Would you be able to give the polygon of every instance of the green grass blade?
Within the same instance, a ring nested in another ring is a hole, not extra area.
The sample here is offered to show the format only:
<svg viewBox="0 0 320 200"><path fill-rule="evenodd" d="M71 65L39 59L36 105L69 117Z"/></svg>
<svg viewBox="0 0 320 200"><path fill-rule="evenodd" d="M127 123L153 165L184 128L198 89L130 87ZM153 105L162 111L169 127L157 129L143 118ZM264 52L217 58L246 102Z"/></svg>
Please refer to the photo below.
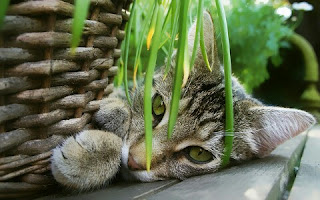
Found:
<svg viewBox="0 0 320 200"><path fill-rule="evenodd" d="M171 66L172 56L174 48L174 43L178 29L179 15L178 9L180 9L180 1L174 0L173 0L171 4L172 8L173 6L172 13L172 17L173 19L172 24L173 22L170 37L171 37L170 40L169 46L168 55L165 68L164 79L165 79L168 73Z"/></svg>
<svg viewBox="0 0 320 200"><path fill-rule="evenodd" d="M1 28L2 27L5 16L8 6L10 2L10 0L1 0L0 3L0 30Z"/></svg>
<svg viewBox="0 0 320 200"><path fill-rule="evenodd" d="M139 8L139 4L136 5L135 14L133 20L133 28L134 26L133 31L134 29L133 34L133 36L132 37L134 41L135 49L138 47L139 37L139 33L141 32L140 28L141 29L140 21L141 17L141 10L142 10L140 6Z"/></svg>
<svg viewBox="0 0 320 200"><path fill-rule="evenodd" d="M116 82L115 82L117 87L122 85L123 81L123 63L122 59L120 59L119 64L119 70L117 76L114 78L116 78Z"/></svg>
<svg viewBox="0 0 320 200"><path fill-rule="evenodd" d="M152 155L152 117L153 119L152 112L152 99L151 95L152 89L152 83L154 71L156 63L158 50L160 45L161 39L162 30L161 30L164 18L164 10L163 5L158 5L159 7L159 12L157 12L155 27L155 31L153 36L151 48L150 55L147 67L145 82L144 97L144 114L145 132L146 154L147 167L147 171L150 171Z"/></svg>
<svg viewBox="0 0 320 200"><path fill-rule="evenodd" d="M167 25L169 21L170 17L171 15L172 17L172 6L173 8L172 4L172 2L169 7L169 9L165 17L165 19L163 25L162 30L165 30L165 28Z"/></svg>
<svg viewBox="0 0 320 200"><path fill-rule="evenodd" d="M131 15L128 22L127 21L126 31L124 51L124 59L123 74L123 78L125 89L125 93L128 101L131 106L132 104L131 99L129 94L128 81L127 73L128 63L129 52L130 42L131 28L132 30L133 17L135 10L136 1L133 1L132 7L131 10Z"/></svg>
<svg viewBox="0 0 320 200"><path fill-rule="evenodd" d="M178 42L177 63L175 67L175 74L173 90L171 102L170 113L168 125L168 137L169 139L172 135L173 130L176 122L177 114L178 116L179 102L181 93L181 89L183 76L183 71L186 66L189 68L189 62L187 46L188 38L187 26L188 18L188 9L190 0L185 0L181 5L179 11L180 20L179 21L179 34L180 34Z"/></svg>
<svg viewBox="0 0 320 200"><path fill-rule="evenodd" d="M159 50L160 49L165 46L165 45L170 38L168 35L164 40L165 41L161 41L163 42L160 44ZM163 29L162 28L162 30L163 30ZM167 56L167 53L166 54Z"/></svg>
<svg viewBox="0 0 320 200"><path fill-rule="evenodd" d="M176 12L177 12L179 8L178 7L178 2L180 5L180 1L174 0L172 0L170 4L170 7L172 7L171 10L172 10L171 19L171 30L172 30L174 22L175 22L175 17L174 17Z"/></svg>
<svg viewBox="0 0 320 200"><path fill-rule="evenodd" d="M210 72L212 71L209 63L207 53L205 47L204 37L204 33L203 20L202 21L200 31L200 46L203 58L207 67Z"/></svg>
<svg viewBox="0 0 320 200"><path fill-rule="evenodd" d="M168 55L168 52L165 46L161 46L161 50L163 51L165 55Z"/></svg>
<svg viewBox="0 0 320 200"><path fill-rule="evenodd" d="M154 9L152 18L149 30L147 37L147 48L149 51L151 44L152 40L155 30L156 23L158 14L159 6L160 5L156 4Z"/></svg>
<svg viewBox="0 0 320 200"><path fill-rule="evenodd" d="M151 18L155 8L156 1L154 1L153 5L152 3L152 8L153 12L149 12L144 21L145 21L141 32L140 35L135 56L134 71L133 81L134 83L134 89L136 86L136 76L138 70L139 72L139 67L141 62L139 61L142 59L140 59L142 48L144 42L144 38L147 32L149 24L150 24Z"/></svg>
<svg viewBox="0 0 320 200"><path fill-rule="evenodd" d="M186 84L190 73L190 66L188 52L188 42L185 43L184 52L185 50L184 54L184 58L183 71L183 78L182 87L181 85L182 89Z"/></svg>
<svg viewBox="0 0 320 200"><path fill-rule="evenodd" d="M199 46L200 33L201 25L203 20L204 2L203 0L199 0L198 4L197 15L196 30L194 43L192 55L190 63L190 68L192 69L194 64L197 52L197 50Z"/></svg>
<svg viewBox="0 0 320 200"><path fill-rule="evenodd" d="M222 33L221 38L222 38L223 56L224 65L225 81L225 92L226 114L226 125L225 130L226 134L225 139L225 143L224 154L222 160L222 165L220 166L224 167L228 165L229 163L230 158L232 150L233 142L234 130L234 126L233 103L232 88L231 69L231 65L230 48L226 17L223 6L221 0L215 0L217 8L218 16L219 16L220 28Z"/></svg>
<svg viewBox="0 0 320 200"><path fill-rule="evenodd" d="M71 50L72 53L76 52L75 51L75 49L79 44L80 43L83 30L85 21L87 17L89 10L90 4L90 0L76 0L75 3L75 7L73 16L72 31Z"/></svg>

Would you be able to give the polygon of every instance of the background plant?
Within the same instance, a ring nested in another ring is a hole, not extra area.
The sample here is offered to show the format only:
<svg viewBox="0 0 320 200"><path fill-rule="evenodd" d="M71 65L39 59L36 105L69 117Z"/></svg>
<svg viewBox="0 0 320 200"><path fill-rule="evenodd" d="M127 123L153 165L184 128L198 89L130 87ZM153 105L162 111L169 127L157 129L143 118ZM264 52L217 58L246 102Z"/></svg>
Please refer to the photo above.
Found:
<svg viewBox="0 0 320 200"><path fill-rule="evenodd" d="M225 3L226 15L230 40L230 44L233 72L239 79L249 93L270 77L267 69L267 65L270 60L275 67L280 65L282 61L279 51L280 48L289 48L290 46L286 39L291 35L293 30L298 22L294 22L287 20L276 14L276 9L281 6L288 5L285 1L273 1L273 3L266 1L246 0L233 0L229 1L222 1ZM133 80L141 78L146 68L147 59L149 55L146 44L146 39L148 32L144 32L144 42L141 48L141 54L139 64L135 63L136 57L135 53L139 42L139 36L143 35L142 28L143 23L147 18L151 7L152 1L142 0L137 0L136 12L133 18L133 27L131 33L128 67L129 79L131 76ZM169 36L173 29L168 22L163 29L164 33L162 37L162 45L158 52L157 67L164 65L165 58L168 57L172 38ZM221 38L221 32L218 23L218 18L215 4L210 0L204 0L204 8L211 12L215 22L216 35L219 49L220 56L222 59ZM197 13L198 0L190 2L187 24L188 28L195 20ZM174 41L174 47L177 46L177 36ZM134 73L134 66L139 73ZM120 80L117 85L121 84ZM129 85L133 85L132 81Z"/></svg>
<svg viewBox="0 0 320 200"><path fill-rule="evenodd" d="M279 52L280 47L288 46L288 43L284 39L292 34L292 30L284 22L283 18L275 13L275 8L270 4L257 4L252 0L238 0L232 2L232 6L226 11L227 13L228 25L230 38L231 52L233 63L233 70L236 75L244 85L248 92L251 92L253 88L258 86L267 79L269 78L269 74L267 70L267 65L270 58L275 67L281 64L281 58Z"/></svg>

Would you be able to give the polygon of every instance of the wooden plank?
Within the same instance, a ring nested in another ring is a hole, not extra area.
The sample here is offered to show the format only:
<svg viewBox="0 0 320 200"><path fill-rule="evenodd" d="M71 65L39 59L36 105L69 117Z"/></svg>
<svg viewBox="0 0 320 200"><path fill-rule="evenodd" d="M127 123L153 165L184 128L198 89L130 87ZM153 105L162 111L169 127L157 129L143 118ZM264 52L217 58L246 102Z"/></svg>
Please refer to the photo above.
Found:
<svg viewBox="0 0 320 200"><path fill-rule="evenodd" d="M111 199L114 200L135 199L148 195L155 193L160 190L164 189L180 181L176 180L169 180L167 181L161 181L149 183L118 183L105 189L100 190L89 193L76 195L77 196L71 196L63 197L53 196L40 198L37 200L49 200L53 199L66 200L86 200L90 199L99 200Z"/></svg>
<svg viewBox="0 0 320 200"><path fill-rule="evenodd" d="M174 199L176 200L199 199L203 200L208 199L235 199L239 200L244 199L248 200L273 199L280 199L295 165L301 153L306 140L306 132L281 145L269 156L265 158L252 161L215 173L207 175L193 177L186 180L158 193L146 199Z"/></svg>
<svg viewBox="0 0 320 200"><path fill-rule="evenodd" d="M296 178L294 184L290 193L289 200L298 200L302 199L307 200L320 200L320 155L319 157L320 149L320 126L318 126L312 130L308 134L308 138L306 144L301 161L299 170Z"/></svg>
<svg viewBox="0 0 320 200"><path fill-rule="evenodd" d="M259 159L244 163L219 172L190 178L182 182L175 180L164 181L149 183L118 183L105 189L89 193L65 197L58 196L41 198L41 200L60 199L60 200L87 199L139 199L181 199L185 200L190 199L246 199L250 200L263 199L280 199L285 190L289 179L293 174L294 169L299 159L306 141L306 133L303 133L280 146L269 156L263 159Z"/></svg>

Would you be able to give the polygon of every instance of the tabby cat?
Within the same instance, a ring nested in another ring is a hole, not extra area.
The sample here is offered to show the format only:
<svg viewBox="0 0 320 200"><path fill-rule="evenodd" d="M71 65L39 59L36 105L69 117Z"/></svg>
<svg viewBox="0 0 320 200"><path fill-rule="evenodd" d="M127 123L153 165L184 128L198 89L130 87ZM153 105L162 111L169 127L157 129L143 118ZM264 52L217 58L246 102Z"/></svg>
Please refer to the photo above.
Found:
<svg viewBox="0 0 320 200"><path fill-rule="evenodd" d="M152 92L153 128L153 148L152 163L150 172L146 171L143 107L144 86L139 87L133 95L133 104L131 108L123 98L110 98L103 100L99 111L94 114L94 122L101 130L85 130L73 137L67 138L62 145L55 148L52 157L52 172L56 180L65 186L79 190L86 190L101 187L108 183L119 171L125 179L145 181L147 182L172 178L184 179L191 176L215 172L219 169L224 148L225 108L224 77L223 68L219 61L214 36L214 29L212 19L209 13L204 12L204 25L205 29L204 40L212 71L208 71L203 60L200 49L198 49L196 61L186 86L182 90L178 116L172 138L167 140L167 130L173 82L173 69L164 81L163 67L155 73ZM301 110L267 106L247 94L237 80L233 78L233 87L235 130L234 145L231 157L233 161L238 162L266 156L280 144L307 129L315 123L314 117L308 113ZM193 48L195 33L195 24L189 29L189 56ZM173 61L172 66L176 65Z"/></svg>

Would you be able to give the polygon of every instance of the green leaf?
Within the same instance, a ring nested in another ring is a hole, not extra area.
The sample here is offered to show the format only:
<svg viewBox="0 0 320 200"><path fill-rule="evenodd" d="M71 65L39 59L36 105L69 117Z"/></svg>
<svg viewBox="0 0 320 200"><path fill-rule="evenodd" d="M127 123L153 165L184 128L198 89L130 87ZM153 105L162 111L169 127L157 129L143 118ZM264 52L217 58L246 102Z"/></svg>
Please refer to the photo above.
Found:
<svg viewBox="0 0 320 200"><path fill-rule="evenodd" d="M165 30L167 24L168 24L170 17L169 16L173 17L172 16L172 8L173 10L172 2L169 7L169 9L165 17L165 19L163 25L162 30Z"/></svg>
<svg viewBox="0 0 320 200"><path fill-rule="evenodd" d="M159 7L157 3L153 11L153 15L149 30L147 37L147 48L149 51L151 44L153 35L154 35L156 23L158 14L158 11Z"/></svg>
<svg viewBox="0 0 320 200"><path fill-rule="evenodd" d="M203 0L199 0L198 4L197 15L196 30L194 42L193 48L192 55L190 63L190 68L192 69L195 61L196 53L197 55L197 50L199 46L200 33L200 29L202 28L203 15L204 7L204 2Z"/></svg>
<svg viewBox="0 0 320 200"><path fill-rule="evenodd" d="M212 71L209 63L207 53L205 47L204 38L204 34L203 19L201 23L200 34L200 46L202 55L204 60L207 67L210 72Z"/></svg>
<svg viewBox="0 0 320 200"><path fill-rule="evenodd" d="M152 8L153 12L148 12L148 13L144 22L144 24L142 30L140 34L140 37L138 43L135 57L134 70L133 83L134 81L134 89L136 86L136 75L140 65L139 64L141 60L140 58L141 56L141 52L144 41L144 38L148 29L148 25L150 24L151 18L153 14L155 7L156 1L154 1L152 5Z"/></svg>
<svg viewBox="0 0 320 200"><path fill-rule="evenodd" d="M290 24L286 23L284 24L280 16L275 14L275 9L272 5L264 4L255 4L254 1L240 0L233 1L232 9L226 10L230 37L230 46L232 53L231 57L233 62L232 64L233 72L246 87L247 92L249 92L266 80L269 76L267 69L268 60L273 57L277 57L280 58L279 49L282 45L282 40L287 38L292 34L292 30L289 28Z"/></svg>
<svg viewBox="0 0 320 200"><path fill-rule="evenodd" d="M184 67L188 67L189 69L189 62L187 46L188 38L187 26L188 20L188 9L190 0L185 0L181 6L180 5L179 14L180 18L179 23L179 31L180 37L179 35L178 45L177 60L175 68L175 73L173 89L170 109L170 113L168 125L168 137L169 139L172 135L173 130L176 122L177 114L178 116L179 103L181 92L182 81L183 77L183 73Z"/></svg>
<svg viewBox="0 0 320 200"><path fill-rule="evenodd" d="M217 8L218 15L219 17L220 27L222 35L221 35L223 51L224 70L225 76L225 94L226 116L225 139L225 143L224 154L222 160L222 167L228 166L230 158L232 150L233 143L234 129L234 125L233 104L232 87L231 64L230 47L229 40L227 22L223 5L222 4L221 0L215 0Z"/></svg>
<svg viewBox="0 0 320 200"><path fill-rule="evenodd" d="M144 99L144 114L145 132L146 154L147 171L150 171L152 155L152 117L153 119L152 112L152 99L151 95L152 91L152 83L154 71L156 63L158 50L161 43L161 37L162 31L161 29L163 24L164 16L164 10L163 5L159 4L156 5L159 7L159 11L157 13L155 27L154 35L153 35L151 48L150 53L149 61L148 62L145 80Z"/></svg>
<svg viewBox="0 0 320 200"><path fill-rule="evenodd" d="M10 0L1 0L0 3L0 30L2 27L3 23L7 9L10 2Z"/></svg>
<svg viewBox="0 0 320 200"><path fill-rule="evenodd" d="M126 32L124 48L124 57L123 76L125 89L125 93L128 101L131 106L132 104L129 93L128 82L127 71L128 65L128 61L130 42L130 38L132 26L133 21L133 17L135 10L136 1L133 1L132 7L131 10L131 15L128 22L127 23L126 29L125 33Z"/></svg>
<svg viewBox="0 0 320 200"><path fill-rule="evenodd" d="M75 3L75 5L73 17L72 30L71 50L72 53L75 53L75 49L79 44L80 43L83 30L85 21L87 17L89 10L90 4L90 0L76 0Z"/></svg>
<svg viewBox="0 0 320 200"><path fill-rule="evenodd" d="M119 64L119 70L117 75L115 78L116 83L115 81L117 87L122 85L123 81L123 67L124 69L123 64L123 62L121 58L120 57Z"/></svg>
<svg viewBox="0 0 320 200"><path fill-rule="evenodd" d="M164 75L164 79L165 79L168 73L171 66L172 57L176 35L178 30L179 14L178 10L180 9L180 1L174 0L173 0L170 5L170 7L174 7L172 9L172 23L169 46L168 55L166 63L165 71Z"/></svg>

